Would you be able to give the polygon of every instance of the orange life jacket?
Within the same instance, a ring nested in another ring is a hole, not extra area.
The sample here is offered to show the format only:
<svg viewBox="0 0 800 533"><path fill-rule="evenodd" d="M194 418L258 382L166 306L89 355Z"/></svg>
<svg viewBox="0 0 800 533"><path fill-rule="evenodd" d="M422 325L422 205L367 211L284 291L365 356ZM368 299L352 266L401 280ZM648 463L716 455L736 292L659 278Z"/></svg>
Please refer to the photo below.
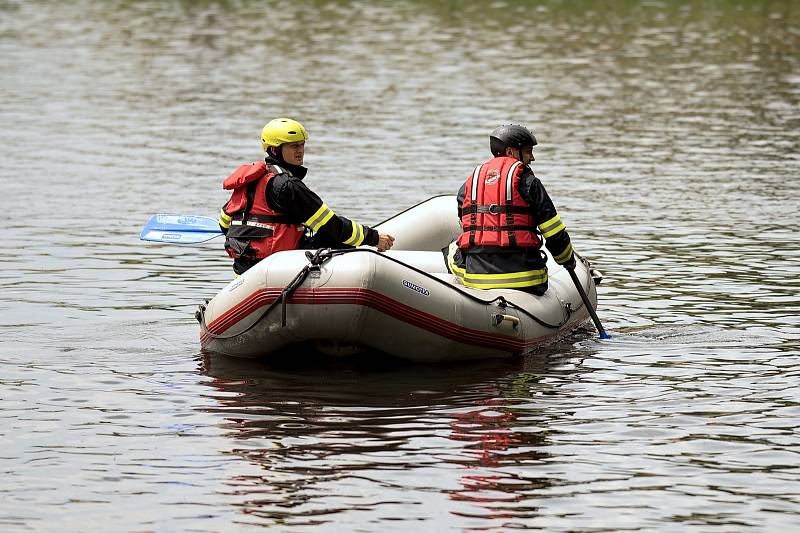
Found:
<svg viewBox="0 0 800 533"><path fill-rule="evenodd" d="M232 218L226 237L225 250L233 258L244 256L256 259L262 259L278 251L297 249L306 229L303 225L289 222L285 215L270 208L266 199L266 188L271 179L285 171L276 165L267 165L264 161L240 166L223 181L223 189L233 190L232 196L222 210Z"/></svg>
<svg viewBox="0 0 800 533"><path fill-rule="evenodd" d="M494 158L476 168L466 182L461 221L463 233L458 237L458 247L465 249L476 246L521 247L541 247L542 241L537 231L531 208L518 192L519 179L525 167L518 159L503 156Z"/></svg>

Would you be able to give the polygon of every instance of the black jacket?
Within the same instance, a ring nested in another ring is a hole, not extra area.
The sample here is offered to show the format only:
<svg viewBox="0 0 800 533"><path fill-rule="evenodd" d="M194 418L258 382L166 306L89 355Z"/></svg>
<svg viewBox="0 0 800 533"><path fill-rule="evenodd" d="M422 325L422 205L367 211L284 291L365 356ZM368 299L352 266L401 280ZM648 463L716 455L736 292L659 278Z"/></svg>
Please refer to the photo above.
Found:
<svg viewBox="0 0 800 533"><path fill-rule="evenodd" d="M271 180L266 189L267 203L272 209L287 216L292 223L303 224L321 208L324 203L320 197L308 188L302 180L306 176L307 170L304 166L291 165L272 157L268 155L265 160L268 165L276 165L288 171L277 175ZM318 228L314 237L307 245L315 247L340 247L352 237L355 223L348 218L335 214L323 225ZM362 224L364 235L363 245L374 246L378 244L379 235L378 231Z"/></svg>

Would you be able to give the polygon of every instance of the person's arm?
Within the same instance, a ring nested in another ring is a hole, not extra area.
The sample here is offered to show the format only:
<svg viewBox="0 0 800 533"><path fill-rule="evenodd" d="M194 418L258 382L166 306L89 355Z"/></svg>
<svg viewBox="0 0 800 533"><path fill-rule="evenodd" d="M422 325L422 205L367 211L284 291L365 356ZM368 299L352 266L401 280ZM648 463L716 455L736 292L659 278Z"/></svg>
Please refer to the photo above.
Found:
<svg viewBox="0 0 800 533"><path fill-rule="evenodd" d="M280 175L273 178L267 191L267 203L276 210L285 214L293 221L304 225L328 241L356 247L361 245L376 246L382 251L389 249L394 239L387 235L380 235L378 231L342 216L336 214L312 191L299 179L284 175Z"/></svg>
<svg viewBox="0 0 800 533"><path fill-rule="evenodd" d="M575 261L570 238L565 226L552 201L540 180L534 176L532 172L526 172L520 182L520 193L529 204L533 210L538 229L544 238L546 247L557 263L569 267L574 267Z"/></svg>
<svg viewBox="0 0 800 533"><path fill-rule="evenodd" d="M229 230L232 218L225 210L227 206L227 202L220 210L218 221L219 226L223 234L227 235L228 230Z"/></svg>

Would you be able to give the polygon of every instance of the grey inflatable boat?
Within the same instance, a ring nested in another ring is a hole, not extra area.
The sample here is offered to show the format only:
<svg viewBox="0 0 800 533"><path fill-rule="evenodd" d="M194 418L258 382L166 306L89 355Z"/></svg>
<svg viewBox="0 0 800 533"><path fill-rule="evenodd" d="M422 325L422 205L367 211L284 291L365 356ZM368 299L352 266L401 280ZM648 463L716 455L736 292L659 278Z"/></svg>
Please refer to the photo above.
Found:
<svg viewBox="0 0 800 533"><path fill-rule="evenodd" d="M442 251L460 232L455 196L437 196L425 201L375 226L380 231L396 237L393 249L382 254L368 247L343 250L285 251L270 256L227 285L197 312L203 349L238 357L266 357L297 344L311 344L317 351L344 356L366 350L384 352L403 359L427 362L509 357L530 352L563 337L591 318L568 272L548 257L549 288L542 297L511 289L474 289L465 287L447 269ZM594 307L597 301L596 281L586 260L579 258L575 273Z"/></svg>

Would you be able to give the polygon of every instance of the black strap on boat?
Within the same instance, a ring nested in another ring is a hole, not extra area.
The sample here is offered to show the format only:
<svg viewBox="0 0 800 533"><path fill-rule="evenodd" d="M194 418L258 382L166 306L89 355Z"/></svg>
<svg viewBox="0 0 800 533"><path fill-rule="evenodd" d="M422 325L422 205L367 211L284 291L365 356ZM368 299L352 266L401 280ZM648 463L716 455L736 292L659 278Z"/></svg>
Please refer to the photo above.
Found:
<svg viewBox="0 0 800 533"><path fill-rule="evenodd" d="M248 331L257 325L273 309L280 303L281 305L281 326L286 327L286 304L291 295L305 280L311 271L319 270L321 264L338 254L335 252L346 252L355 250L348 250L334 251L330 249L319 249L314 253L307 251L305 255L309 261L298 273L281 292L278 296L262 313L252 324L243 330L234 334L226 335L215 335L210 332L205 322L205 306L201 305L195 316L205 332L210 337L216 339L228 339L242 334Z"/></svg>
<svg viewBox="0 0 800 533"><path fill-rule="evenodd" d="M392 261L418 273L437 283L458 291L464 296L469 299L486 305L490 305L497 302L497 305L503 308L508 307L514 309L527 316L537 323L544 327L551 329L559 329L567 323L571 315L583 307L583 302L573 309L570 305L565 307L566 315L565 319L561 323L554 325L546 322L520 306L508 300L503 296L499 296L490 300L484 299L459 289L451 283L435 276L414 266L389 256L373 250L355 248L357 249L333 250L331 255L338 255L344 253L352 253L356 252L371 253L375 253L381 255L384 259ZM583 260L576 252L576 257Z"/></svg>
<svg viewBox="0 0 800 533"><path fill-rule="evenodd" d="M287 301L291 295L305 280L311 271L319 270L321 264L333 256L330 249L320 249L313 253L308 250L305 254L309 262L284 289L276 300L281 302L281 326L286 327L286 305Z"/></svg>
<svg viewBox="0 0 800 533"><path fill-rule="evenodd" d="M448 287L453 290L457 290L464 296L471 300L488 305L498 302L498 306L512 308L527 316L540 325L549 329L558 329L565 325L569 320L571 314L579 309L583 306L582 302L577 308L570 309L562 322L556 325L551 324L541 319L520 306L508 300L503 296L499 296L490 300L484 299L459 289L451 283L441 279L425 271L384 254L379 254L384 258L399 264L424 276L435 282ZM356 252L379 253L373 250L365 249L352 249L348 250L337 250L333 253L342 252ZM576 257L579 257L576 252Z"/></svg>

